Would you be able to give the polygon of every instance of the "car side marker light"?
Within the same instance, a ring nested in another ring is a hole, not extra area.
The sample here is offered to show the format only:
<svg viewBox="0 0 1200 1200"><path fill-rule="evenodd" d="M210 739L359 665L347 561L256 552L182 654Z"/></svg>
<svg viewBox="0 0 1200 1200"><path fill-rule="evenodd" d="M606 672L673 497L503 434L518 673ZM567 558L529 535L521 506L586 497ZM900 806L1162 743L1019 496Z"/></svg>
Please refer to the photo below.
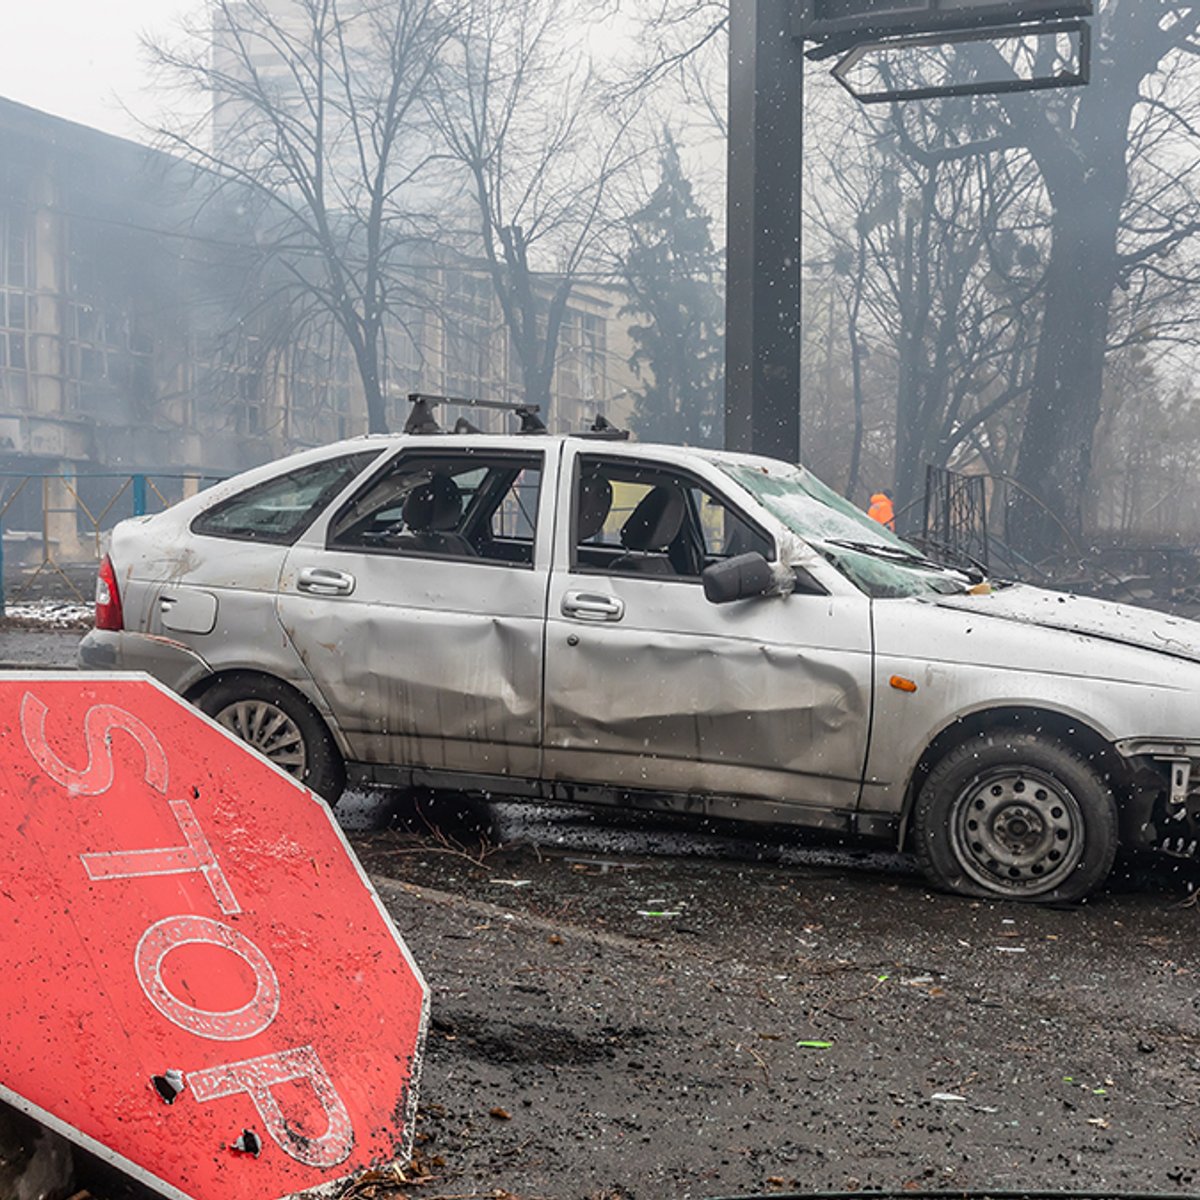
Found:
<svg viewBox="0 0 1200 1200"><path fill-rule="evenodd" d="M910 679L897 675L892 675L889 681L891 687L897 690L908 693L914 693L918 690L918 686L916 682Z"/></svg>

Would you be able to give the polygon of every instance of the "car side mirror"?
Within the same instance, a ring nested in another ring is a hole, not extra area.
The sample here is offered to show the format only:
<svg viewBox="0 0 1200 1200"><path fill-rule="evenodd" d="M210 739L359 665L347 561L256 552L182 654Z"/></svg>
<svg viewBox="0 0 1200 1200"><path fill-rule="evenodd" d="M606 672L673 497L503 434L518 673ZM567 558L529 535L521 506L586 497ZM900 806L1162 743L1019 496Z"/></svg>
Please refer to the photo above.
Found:
<svg viewBox="0 0 1200 1200"><path fill-rule="evenodd" d="M706 598L715 605L763 595L775 584L774 572L765 558L759 552L748 552L713 564L702 571L702 581Z"/></svg>

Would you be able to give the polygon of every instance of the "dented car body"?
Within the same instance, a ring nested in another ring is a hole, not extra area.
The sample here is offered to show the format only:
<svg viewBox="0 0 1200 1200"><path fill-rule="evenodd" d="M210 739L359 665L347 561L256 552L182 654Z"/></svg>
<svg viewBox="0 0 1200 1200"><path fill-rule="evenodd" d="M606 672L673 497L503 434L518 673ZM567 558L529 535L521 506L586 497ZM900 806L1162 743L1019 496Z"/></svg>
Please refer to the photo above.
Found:
<svg viewBox="0 0 1200 1200"><path fill-rule="evenodd" d="M371 436L303 453L238 476L156 515L119 524L98 587L97 624L79 650L84 667L149 671L332 800L349 780L442 786L807 826L912 846L933 881L966 894L1076 900L1104 880L1118 846L1194 850L1200 799L1192 796L1200 750L1200 625L1159 614L982 579L929 560L795 466L751 456L576 437L468 434Z"/></svg>

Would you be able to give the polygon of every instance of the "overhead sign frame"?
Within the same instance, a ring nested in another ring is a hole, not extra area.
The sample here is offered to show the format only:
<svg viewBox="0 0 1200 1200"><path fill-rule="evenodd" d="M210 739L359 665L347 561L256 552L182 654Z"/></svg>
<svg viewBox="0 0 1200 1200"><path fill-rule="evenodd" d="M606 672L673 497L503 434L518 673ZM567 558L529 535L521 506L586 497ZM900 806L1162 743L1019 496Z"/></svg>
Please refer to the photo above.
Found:
<svg viewBox="0 0 1200 1200"><path fill-rule="evenodd" d="M1047 24L988 28L947 34L928 34L858 42L834 67L831 74L846 91L861 103L868 104L980 95L998 95L1087 85L1090 80L1091 58L1091 27L1086 20L1052 22ZM849 81L850 72L872 53L901 49L948 46L996 41L1011 38L1066 34L1078 38L1078 62L1075 70L1058 69L1052 76L1003 79L989 79L953 84L885 88L877 91L859 91Z"/></svg>
<svg viewBox="0 0 1200 1200"><path fill-rule="evenodd" d="M1093 0L730 0L729 127L726 330L725 447L799 462L801 445L801 303L803 143L804 57L816 59L845 55L861 43L930 35L953 36L994 28L1029 27L1094 16ZM1087 66L1068 73L1069 78L1037 84L1039 88L1086 83ZM942 93L940 89L904 89L922 97Z"/></svg>
<svg viewBox="0 0 1200 1200"><path fill-rule="evenodd" d="M1095 0L918 0L793 0L792 34L800 41L818 43L806 52L809 58L818 59L837 55L858 44L887 38L939 33L946 34L1044 23L1093 16Z"/></svg>

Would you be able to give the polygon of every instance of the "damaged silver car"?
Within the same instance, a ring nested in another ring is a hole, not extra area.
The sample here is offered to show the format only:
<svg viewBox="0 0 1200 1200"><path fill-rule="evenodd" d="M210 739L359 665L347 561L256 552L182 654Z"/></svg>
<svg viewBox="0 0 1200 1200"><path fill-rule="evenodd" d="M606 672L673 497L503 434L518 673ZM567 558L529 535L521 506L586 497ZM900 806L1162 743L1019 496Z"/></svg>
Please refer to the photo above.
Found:
<svg viewBox="0 0 1200 1200"><path fill-rule="evenodd" d="M83 668L149 671L332 802L349 780L494 791L509 796L661 809L809 827L912 847L932 882L962 894L1051 901L1078 900L1104 882L1119 846L1187 852L1199 837L1196 763L1200 762L1200 626L1155 613L984 579L926 558L796 466L747 455L574 436L424 433L366 437L294 455L222 483L159 514L120 523L98 577L96 624L79 649Z"/></svg>

